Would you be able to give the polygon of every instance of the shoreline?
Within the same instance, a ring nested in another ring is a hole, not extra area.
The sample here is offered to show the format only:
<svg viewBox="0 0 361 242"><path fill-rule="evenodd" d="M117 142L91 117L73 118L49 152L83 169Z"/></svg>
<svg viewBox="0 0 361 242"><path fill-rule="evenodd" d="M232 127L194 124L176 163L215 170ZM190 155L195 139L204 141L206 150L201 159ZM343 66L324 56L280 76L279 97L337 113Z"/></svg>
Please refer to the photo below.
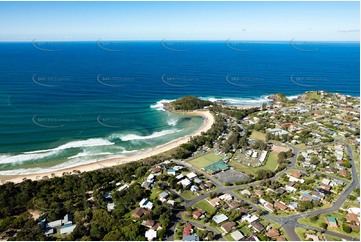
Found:
<svg viewBox="0 0 361 242"><path fill-rule="evenodd" d="M183 112L177 112L185 115L200 116L204 119L202 126L193 133L174 140L159 146L155 147L150 150L143 153L127 157L114 158L110 158L85 164L74 166L53 171L23 175L0 175L1 184L7 182L21 183L24 179L39 180L46 176L49 178L62 176L64 172L67 173L71 173L75 170L82 172L92 171L95 170L119 165L128 163L148 158L152 156L157 155L175 148L182 144L187 143L191 137L200 135L201 133L209 130L212 126L214 122L214 118L210 111L206 110L195 110L197 111Z"/></svg>

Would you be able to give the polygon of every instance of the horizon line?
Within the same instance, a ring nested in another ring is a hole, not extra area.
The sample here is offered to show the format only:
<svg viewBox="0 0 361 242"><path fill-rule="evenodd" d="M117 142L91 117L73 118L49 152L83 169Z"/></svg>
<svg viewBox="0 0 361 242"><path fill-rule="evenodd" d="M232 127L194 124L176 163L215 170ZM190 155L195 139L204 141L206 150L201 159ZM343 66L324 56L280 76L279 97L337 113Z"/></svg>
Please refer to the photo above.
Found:
<svg viewBox="0 0 361 242"><path fill-rule="evenodd" d="M213 42L223 42L227 41L232 42L236 41L257 42L292 42L290 41L299 42L347 42L360 43L360 40L301 40L303 39L298 40L294 38L293 39L285 40L256 40L234 39L209 39L211 40L203 39L202 40L192 39L138 39L123 40L111 39L104 39L100 38L95 40L94 39L88 40L47 40L48 39L41 40L37 39L39 38L35 38L31 40L0 40L0 43L5 43L22 42L26 43L41 42L97 42L101 41L116 42L160 42L158 41L165 42L169 41L190 42L206 42L204 41Z"/></svg>

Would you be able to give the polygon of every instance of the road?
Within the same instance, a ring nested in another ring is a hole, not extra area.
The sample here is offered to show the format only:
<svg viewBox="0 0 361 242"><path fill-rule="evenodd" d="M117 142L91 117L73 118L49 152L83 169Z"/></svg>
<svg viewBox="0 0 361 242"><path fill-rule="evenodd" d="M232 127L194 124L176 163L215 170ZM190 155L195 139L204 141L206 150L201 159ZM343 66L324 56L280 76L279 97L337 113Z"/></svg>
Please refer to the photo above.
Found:
<svg viewBox="0 0 361 242"><path fill-rule="evenodd" d="M334 203L331 207L324 209L317 210L295 215L293 215L282 217L278 217L270 214L264 215L269 219L281 225L285 230L291 241L299 241L301 240L295 231L295 227L300 227L320 231L326 234L339 237L350 241L355 239L349 236L318 228L307 225L300 224L297 220L301 218L319 215L333 212L338 210L355 188L359 187L359 181L355 165L351 147L346 143L341 140L336 140L330 143L338 142L344 144L350 158L352 178L351 182ZM244 189L251 186L255 186L259 185L260 181L256 181L245 185L229 186L225 186L216 179L205 172L198 169L183 161L177 161L178 164L186 166L189 169L202 174L218 186L216 190L210 191L198 196L194 199L190 200L183 199L185 203L184 209L176 213L175 219L172 223L170 230L174 231L176 224L182 220L181 213L187 208L192 206L198 202L209 197L210 193L218 192L219 193L228 193L241 200L245 200L233 190ZM295 166L298 153L302 150L320 147L321 145L314 146L301 149L289 144L286 145L294 151L290 164L283 170L279 172L273 177L270 179L274 180L278 179L282 174L291 169L295 169ZM199 226L204 227L208 230L213 231L217 235L220 240L224 238L215 230L207 225L197 223L192 221L193 224ZM248 201L245 202L249 203L254 209L259 209L259 206ZM173 240L173 234L172 234L167 240Z"/></svg>

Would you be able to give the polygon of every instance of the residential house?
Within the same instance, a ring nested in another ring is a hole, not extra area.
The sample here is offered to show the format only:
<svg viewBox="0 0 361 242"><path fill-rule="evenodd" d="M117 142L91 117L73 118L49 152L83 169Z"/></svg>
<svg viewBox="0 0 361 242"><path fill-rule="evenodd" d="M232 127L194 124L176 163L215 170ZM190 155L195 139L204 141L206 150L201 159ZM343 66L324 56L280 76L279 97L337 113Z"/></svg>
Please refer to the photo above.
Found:
<svg viewBox="0 0 361 242"><path fill-rule="evenodd" d="M266 234L269 238L273 238L281 236L280 235L279 231L276 229L273 228L269 230Z"/></svg>
<svg viewBox="0 0 361 242"><path fill-rule="evenodd" d="M183 241L199 241L199 237L198 236L193 234L194 235L189 235L183 236Z"/></svg>
<svg viewBox="0 0 361 242"><path fill-rule="evenodd" d="M187 223L184 228L183 231L182 236L183 234L183 237L188 235L192 235L193 233L193 226L189 223Z"/></svg>
<svg viewBox="0 0 361 242"><path fill-rule="evenodd" d="M287 206L284 204L278 201L277 200L274 204L274 207L276 207L281 210L284 211L287 209Z"/></svg>
<svg viewBox="0 0 361 242"><path fill-rule="evenodd" d="M161 225L159 222L155 224L152 228L153 230L157 231L162 229Z"/></svg>
<svg viewBox="0 0 361 242"><path fill-rule="evenodd" d="M182 174L180 174L176 176L176 179L179 180L183 179L185 176Z"/></svg>
<svg viewBox="0 0 361 242"><path fill-rule="evenodd" d="M340 169L339 171L339 175L343 177L346 177L347 175L347 170L345 169Z"/></svg>
<svg viewBox="0 0 361 242"><path fill-rule="evenodd" d="M192 183L188 178L185 178L183 179L179 182L177 183L179 183L184 187L182 188L187 189L191 187Z"/></svg>
<svg viewBox="0 0 361 242"><path fill-rule="evenodd" d="M321 189L328 192L331 190L331 186L329 185L323 184L321 183L319 187L319 189Z"/></svg>
<svg viewBox="0 0 361 242"><path fill-rule="evenodd" d="M167 201L167 204L169 204L173 206L175 205L175 201L170 199Z"/></svg>
<svg viewBox="0 0 361 242"><path fill-rule="evenodd" d="M285 188L286 191L290 193L294 193L298 190L297 189L291 186L286 185Z"/></svg>
<svg viewBox="0 0 361 242"><path fill-rule="evenodd" d="M235 231L231 233L231 237L236 241L241 241L244 237L244 235L238 230Z"/></svg>
<svg viewBox="0 0 361 242"><path fill-rule="evenodd" d="M145 232L145 237L149 240L147 241L151 241L155 239L156 237L157 239L157 231L153 230L154 229L149 229L149 230Z"/></svg>
<svg viewBox="0 0 361 242"><path fill-rule="evenodd" d="M185 175L190 179L196 178L197 176L198 175L193 172L191 172Z"/></svg>
<svg viewBox="0 0 361 242"><path fill-rule="evenodd" d="M224 194L218 197L223 201L230 201L234 198L229 194Z"/></svg>
<svg viewBox="0 0 361 242"><path fill-rule="evenodd" d="M283 195L281 194L285 193L286 190L280 187L281 188L276 189L275 192L280 195Z"/></svg>
<svg viewBox="0 0 361 242"><path fill-rule="evenodd" d="M220 205L219 201L220 203L220 198L217 197L209 200L207 200L210 204L211 206L216 207Z"/></svg>
<svg viewBox="0 0 361 242"><path fill-rule="evenodd" d="M259 190L255 190L254 192L257 196L262 197L264 195L263 191Z"/></svg>
<svg viewBox="0 0 361 242"><path fill-rule="evenodd" d="M168 169L167 172L168 175L172 175L175 176L176 175L176 171L173 169Z"/></svg>
<svg viewBox="0 0 361 242"><path fill-rule="evenodd" d="M306 197L308 196L301 195L300 200L305 201L311 202L314 200L310 197Z"/></svg>
<svg viewBox="0 0 361 242"><path fill-rule="evenodd" d="M163 170L159 167L153 167L152 169L151 167L151 172L155 174L161 174L159 173Z"/></svg>
<svg viewBox="0 0 361 242"><path fill-rule="evenodd" d="M143 216L149 213L149 211L143 208L139 208L141 207L137 208L132 212L132 217L139 219Z"/></svg>
<svg viewBox="0 0 361 242"><path fill-rule="evenodd" d="M259 233L263 231L265 229L263 225L259 222L257 221L255 221L251 223L252 226L255 231Z"/></svg>
<svg viewBox="0 0 361 242"><path fill-rule="evenodd" d="M233 201L229 204L229 208L232 209L236 209L240 207L240 203L236 202L237 201Z"/></svg>
<svg viewBox="0 0 361 242"><path fill-rule="evenodd" d="M146 208L144 209L152 210L153 206L153 203L148 200L147 198L144 198L140 201L139 206L142 208Z"/></svg>
<svg viewBox="0 0 361 242"><path fill-rule="evenodd" d="M270 204L268 203L264 205L264 208L271 212L274 212L275 210L273 206Z"/></svg>
<svg viewBox="0 0 361 242"><path fill-rule="evenodd" d="M251 192L249 190L245 189L240 192L243 196L244 195L251 196Z"/></svg>
<svg viewBox="0 0 361 242"><path fill-rule="evenodd" d="M192 185L190 189L192 192L198 192L200 189L198 186L194 185Z"/></svg>
<svg viewBox="0 0 361 242"><path fill-rule="evenodd" d="M206 185L210 190L213 186L213 183L209 181L208 182L207 180Z"/></svg>
<svg viewBox="0 0 361 242"><path fill-rule="evenodd" d="M292 176L296 178L300 179L302 175L301 173L297 171L297 172L292 173Z"/></svg>
<svg viewBox="0 0 361 242"><path fill-rule="evenodd" d="M241 217L241 221L245 221L251 224L253 222L258 220L260 218L255 215L246 214Z"/></svg>
<svg viewBox="0 0 361 242"><path fill-rule="evenodd" d="M221 226L221 229L226 233L228 233L235 228L236 224L235 222L227 222L225 223Z"/></svg>
<svg viewBox="0 0 361 242"><path fill-rule="evenodd" d="M348 213L347 217L346 218L348 222L353 223L357 225L360 225L358 216L356 214L352 213Z"/></svg>
<svg viewBox="0 0 361 242"><path fill-rule="evenodd" d="M212 218L214 222L215 220L216 224L219 224L229 219L228 218L225 214L218 214Z"/></svg>
<svg viewBox="0 0 361 242"><path fill-rule="evenodd" d="M162 192L158 195L160 201L164 202L167 198L169 195L169 193L164 191Z"/></svg>
<svg viewBox="0 0 361 242"><path fill-rule="evenodd" d="M62 226L59 229L59 233L63 235L64 234L69 234L73 232L76 227L76 224L66 224Z"/></svg>
<svg viewBox="0 0 361 242"><path fill-rule="evenodd" d="M172 168L176 171L179 171L185 168L182 166L177 165Z"/></svg>
<svg viewBox="0 0 361 242"><path fill-rule="evenodd" d="M151 189L153 183L146 181L145 181L141 184L141 188L142 187L148 190Z"/></svg>
<svg viewBox="0 0 361 242"><path fill-rule="evenodd" d="M297 209L298 205L298 203L296 202L290 202L288 206L290 209L295 210Z"/></svg>
<svg viewBox="0 0 361 242"><path fill-rule="evenodd" d="M193 212L193 218L196 219L200 218L201 216L205 214L205 211L201 210L203 209L199 209Z"/></svg>
<svg viewBox="0 0 361 242"><path fill-rule="evenodd" d="M107 210L110 211L114 210L115 206L115 203L108 203L107 206Z"/></svg>

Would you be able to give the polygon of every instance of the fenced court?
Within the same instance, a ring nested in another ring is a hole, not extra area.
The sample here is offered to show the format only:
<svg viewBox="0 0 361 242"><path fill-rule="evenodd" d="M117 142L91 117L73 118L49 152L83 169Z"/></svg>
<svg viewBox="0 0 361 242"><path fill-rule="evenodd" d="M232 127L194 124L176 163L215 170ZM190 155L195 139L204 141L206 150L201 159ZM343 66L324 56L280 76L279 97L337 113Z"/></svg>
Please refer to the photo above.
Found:
<svg viewBox="0 0 361 242"><path fill-rule="evenodd" d="M229 166L222 161L224 160L220 160L220 161L215 162L207 166L203 167L204 170L211 174L218 173L216 172L224 171L229 169Z"/></svg>
<svg viewBox="0 0 361 242"><path fill-rule="evenodd" d="M213 152L209 152L209 153L203 155L189 161L188 162L188 163L197 168L201 169L204 167L209 165L213 163L221 160L225 158L221 155L218 155Z"/></svg>

